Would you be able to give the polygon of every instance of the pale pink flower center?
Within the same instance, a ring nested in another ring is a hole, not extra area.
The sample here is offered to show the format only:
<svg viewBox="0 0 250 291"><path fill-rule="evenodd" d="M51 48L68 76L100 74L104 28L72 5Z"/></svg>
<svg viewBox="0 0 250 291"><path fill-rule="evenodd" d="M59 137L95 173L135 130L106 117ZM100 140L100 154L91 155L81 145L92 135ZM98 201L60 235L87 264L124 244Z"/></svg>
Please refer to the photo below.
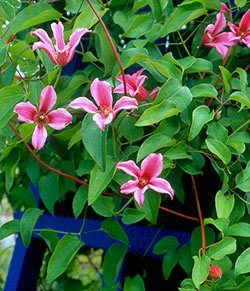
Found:
<svg viewBox="0 0 250 291"><path fill-rule="evenodd" d="M138 187L141 188L145 187L148 183L149 182L147 178L143 177L141 177L140 179L139 177Z"/></svg>
<svg viewBox="0 0 250 291"><path fill-rule="evenodd" d="M102 108L101 106L101 111L104 118L108 118L111 113L112 113L112 109L108 107L104 106Z"/></svg>
<svg viewBox="0 0 250 291"><path fill-rule="evenodd" d="M38 113L35 117L35 122L40 126L42 126L48 123L49 120L47 115L43 113Z"/></svg>

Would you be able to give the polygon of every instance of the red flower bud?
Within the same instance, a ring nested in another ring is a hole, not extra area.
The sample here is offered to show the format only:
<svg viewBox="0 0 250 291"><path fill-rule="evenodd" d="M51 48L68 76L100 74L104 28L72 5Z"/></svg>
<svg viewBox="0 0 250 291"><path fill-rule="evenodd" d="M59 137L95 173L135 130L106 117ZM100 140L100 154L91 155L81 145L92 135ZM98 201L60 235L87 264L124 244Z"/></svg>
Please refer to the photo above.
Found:
<svg viewBox="0 0 250 291"><path fill-rule="evenodd" d="M221 268L217 265L212 265L214 266L210 266L209 275L211 278L221 278L222 276L222 272Z"/></svg>

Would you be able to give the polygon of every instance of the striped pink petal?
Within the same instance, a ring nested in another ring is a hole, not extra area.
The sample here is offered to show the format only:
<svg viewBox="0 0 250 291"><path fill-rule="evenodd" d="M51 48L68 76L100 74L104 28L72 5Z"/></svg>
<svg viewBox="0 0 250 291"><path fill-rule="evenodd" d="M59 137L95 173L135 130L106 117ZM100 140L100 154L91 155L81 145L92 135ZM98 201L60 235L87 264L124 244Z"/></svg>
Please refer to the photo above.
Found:
<svg viewBox="0 0 250 291"><path fill-rule="evenodd" d="M85 34L91 32L91 30L80 28L79 28L75 30L70 37L68 45L69 49L68 63L70 61L71 61L74 55L75 50L81 39Z"/></svg>
<svg viewBox="0 0 250 291"><path fill-rule="evenodd" d="M51 24L51 28L53 32L53 35L56 41L56 43L55 48L59 51L63 51L65 47L64 36L64 27L63 25L59 20L58 24L54 22L54 23Z"/></svg>
<svg viewBox="0 0 250 291"><path fill-rule="evenodd" d="M242 16L239 26L240 31L246 33L248 31L250 31L250 9L248 9L248 11Z"/></svg>
<svg viewBox="0 0 250 291"><path fill-rule="evenodd" d="M136 109L138 108L138 104L136 99L124 96L123 96L116 102L113 109L115 114L117 114L120 110L125 109L123 110Z"/></svg>
<svg viewBox="0 0 250 291"><path fill-rule="evenodd" d="M141 207L143 205L144 201L144 194L147 189L147 187L143 187L145 188L137 188L134 194L134 199L139 203L137 204Z"/></svg>
<svg viewBox="0 0 250 291"><path fill-rule="evenodd" d="M94 103L87 98L85 97L78 97L69 104L68 107L75 109L82 109L87 112L92 113L97 113L98 111L97 107L94 104Z"/></svg>
<svg viewBox="0 0 250 291"><path fill-rule="evenodd" d="M120 189L121 191L121 193L128 194L133 193L137 190L138 186L138 180L131 180L122 185Z"/></svg>
<svg viewBox="0 0 250 291"><path fill-rule="evenodd" d="M32 143L33 147L37 150L40 150L44 145L46 141L47 136L47 132L45 127L43 126L36 125L35 129L32 136Z"/></svg>
<svg viewBox="0 0 250 291"><path fill-rule="evenodd" d="M54 105L55 105L57 98L56 93L53 87L54 86L48 85L42 90L40 98L39 111L40 113L44 113L45 114L50 110L51 110Z"/></svg>
<svg viewBox="0 0 250 291"><path fill-rule="evenodd" d="M105 128L105 124L106 126L105 122L105 118L99 113L97 113L93 115L93 119L97 126L103 131Z"/></svg>
<svg viewBox="0 0 250 291"><path fill-rule="evenodd" d="M152 178L155 178L159 176L162 171L163 163L163 158L161 154L158 154L152 153L142 161L141 166L142 176L146 178L151 181Z"/></svg>
<svg viewBox="0 0 250 291"><path fill-rule="evenodd" d="M34 123L35 117L37 113L36 107L32 104L29 102L21 102L16 105L14 109L14 112L18 114L18 120L21 122Z"/></svg>
<svg viewBox="0 0 250 291"><path fill-rule="evenodd" d="M40 49L44 50L48 55L51 61L55 64L57 64L57 61L55 57L55 53L54 48L50 46L46 43L40 42L35 42L32 47L33 50Z"/></svg>
<svg viewBox="0 0 250 291"><path fill-rule="evenodd" d="M48 45L52 50L54 50L53 45L53 44L50 38L45 30L39 28L34 31L30 32L31 36L32 36L36 35L43 43Z"/></svg>
<svg viewBox="0 0 250 291"><path fill-rule="evenodd" d="M50 112L47 116L48 117L48 121L47 124L53 128L57 130L60 130L64 128L69 124L72 123L72 116L66 109L60 108Z"/></svg>
<svg viewBox="0 0 250 291"><path fill-rule="evenodd" d="M112 105L113 101L111 85L108 82L104 81L100 81L97 77L92 83L90 87L91 94L95 100L98 106L112 108Z"/></svg>
<svg viewBox="0 0 250 291"><path fill-rule="evenodd" d="M121 170L127 174L129 175L137 178L140 177L141 173L141 172L140 168L136 165L134 161L130 160L129 161L121 162L120 161L117 165L117 169Z"/></svg>
<svg viewBox="0 0 250 291"><path fill-rule="evenodd" d="M171 199L173 199L174 193L174 191L171 186L165 179L159 178L153 178L152 180L151 178L149 185L148 183L149 188L150 188L155 191L161 193L166 193L170 195Z"/></svg>

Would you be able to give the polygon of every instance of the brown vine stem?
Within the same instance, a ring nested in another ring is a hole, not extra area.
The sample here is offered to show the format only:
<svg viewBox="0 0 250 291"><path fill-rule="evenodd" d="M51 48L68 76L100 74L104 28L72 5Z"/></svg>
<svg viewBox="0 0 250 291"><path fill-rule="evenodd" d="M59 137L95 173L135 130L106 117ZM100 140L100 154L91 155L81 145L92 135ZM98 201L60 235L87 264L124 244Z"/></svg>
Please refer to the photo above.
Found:
<svg viewBox="0 0 250 291"><path fill-rule="evenodd" d="M58 170L58 169L52 167L43 161L36 155L32 149L27 143L22 140L22 138L14 126L9 122L8 124L19 140L23 141L24 145L29 152L33 157L36 160L43 166L49 170L62 176L72 180L88 188L89 187L88 183L85 182L71 175ZM194 221L198 221L200 220L196 217L189 216L169 209L165 207L161 206L159 208L164 211L171 214L190 220ZM113 196L117 194L107 192L103 192L104 195ZM127 199L131 198L130 197L126 195L118 195L121 197Z"/></svg>
<svg viewBox="0 0 250 291"><path fill-rule="evenodd" d="M107 27L99 14L92 3L91 0L87 0L88 3L91 8L98 19L101 25L102 26L108 41L109 41L111 47L118 65L121 72L122 77L123 81L124 89L124 94L127 95L126 79L124 71L119 54L118 53L114 43L108 30Z"/></svg>
<svg viewBox="0 0 250 291"><path fill-rule="evenodd" d="M205 255L206 253L206 237L205 233L204 222L203 217L199 200L199 197L197 188L195 180L193 175L191 175L191 178L194 191L197 207L199 218L201 228L202 242L202 255Z"/></svg>

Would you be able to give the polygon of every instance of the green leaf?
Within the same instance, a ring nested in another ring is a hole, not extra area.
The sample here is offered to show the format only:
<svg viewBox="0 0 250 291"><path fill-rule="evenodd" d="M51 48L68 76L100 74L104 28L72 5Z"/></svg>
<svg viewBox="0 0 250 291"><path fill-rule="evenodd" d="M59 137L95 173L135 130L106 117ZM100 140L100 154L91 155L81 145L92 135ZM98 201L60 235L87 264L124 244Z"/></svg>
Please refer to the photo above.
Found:
<svg viewBox="0 0 250 291"><path fill-rule="evenodd" d="M229 98L229 100L233 100L238 102L247 107L250 108L250 98L246 95L248 94L245 94L239 91L232 93Z"/></svg>
<svg viewBox="0 0 250 291"><path fill-rule="evenodd" d="M95 202L91 205L94 211L98 214L105 217L111 217L113 214L114 207L115 207L113 202L113 198L111 197L107 197L100 195Z"/></svg>
<svg viewBox="0 0 250 291"><path fill-rule="evenodd" d="M77 218L81 213L87 201L88 194L88 190L85 186L81 186L77 191L74 197L72 206L73 208L74 217Z"/></svg>
<svg viewBox="0 0 250 291"><path fill-rule="evenodd" d="M247 91L246 90L248 82L247 77L247 73L244 69L240 68L236 68L235 72L239 74L240 80L240 86L242 93L246 94Z"/></svg>
<svg viewBox="0 0 250 291"><path fill-rule="evenodd" d="M166 253L163 259L163 263L162 265L164 278L166 281L169 277L172 271L176 265L178 261L178 254L177 252L172 250Z"/></svg>
<svg viewBox="0 0 250 291"><path fill-rule="evenodd" d="M129 242L128 239L126 232L124 231L122 227L116 220L112 219L107 219L103 221L101 228L112 238L116 240L118 240L128 245Z"/></svg>
<svg viewBox="0 0 250 291"><path fill-rule="evenodd" d="M225 144L227 143L228 137L228 133L227 129L224 126L217 122L211 122L208 126L207 132L208 136L212 137L220 141Z"/></svg>
<svg viewBox="0 0 250 291"><path fill-rule="evenodd" d="M232 83L232 76L230 72L224 67L223 66L219 66L221 72L222 78L226 93L229 94L231 89Z"/></svg>
<svg viewBox="0 0 250 291"><path fill-rule="evenodd" d="M104 258L103 267L103 277L105 284L105 286L112 286L115 282L118 276L122 263L127 251L126 247L121 245L113 244L108 250L105 254Z"/></svg>
<svg viewBox="0 0 250 291"><path fill-rule="evenodd" d="M49 211L50 213L54 214L54 205L59 198L60 198L59 187L58 182L59 184L59 178L57 174L51 172L46 175L47 176L43 176L40 178L39 185L39 191L40 197L43 202L45 206Z"/></svg>
<svg viewBox="0 0 250 291"><path fill-rule="evenodd" d="M130 208L126 208L123 213L122 220L123 223L127 225L133 224L141 220L145 217L146 213L144 211L136 209Z"/></svg>
<svg viewBox="0 0 250 291"><path fill-rule="evenodd" d="M7 51L7 47L6 43L2 40L0 42L0 66L2 66L6 60Z"/></svg>
<svg viewBox="0 0 250 291"><path fill-rule="evenodd" d="M159 241L155 244L153 251L154 254L160 255L170 251L175 251L178 246L178 240L173 236L168 236L164 237Z"/></svg>
<svg viewBox="0 0 250 291"><path fill-rule="evenodd" d="M186 75L187 74L201 72L212 72L213 70L213 65L210 61L200 58L196 58L195 60L190 67L185 70Z"/></svg>
<svg viewBox="0 0 250 291"><path fill-rule="evenodd" d="M239 222L241 223L237 223L230 226L224 231L224 234L228 236L235 236L246 237L250 237L250 225L249 223Z"/></svg>
<svg viewBox="0 0 250 291"><path fill-rule="evenodd" d="M124 119L123 119L119 128L119 133L123 135L128 141L132 141L143 136L144 135L144 131L143 128L137 127L134 126L136 121L136 120L134 117L126 115Z"/></svg>
<svg viewBox="0 0 250 291"><path fill-rule="evenodd" d="M133 278L127 277L125 278L124 291L144 291L146 290L144 284L142 277L138 274Z"/></svg>
<svg viewBox="0 0 250 291"><path fill-rule="evenodd" d="M192 256L190 248L191 247L187 245L183 245L182 247L178 249L178 261L180 265L187 274L191 274L191 272L193 264Z"/></svg>
<svg viewBox="0 0 250 291"><path fill-rule="evenodd" d="M25 29L36 26L36 25L54 20L59 20L61 16L61 14L57 11L52 8L51 5L44 3L39 3L31 5L28 6L16 15L15 17L11 22L8 30L5 36L7 38L11 35L19 32Z"/></svg>
<svg viewBox="0 0 250 291"><path fill-rule="evenodd" d="M210 224L214 225L217 229L223 232L228 226L229 222L229 219L225 218L211 219L213 218L207 218L205 219L204 220L204 225Z"/></svg>
<svg viewBox="0 0 250 291"><path fill-rule="evenodd" d="M112 179L114 175L116 167L116 163L112 157L108 156L107 157L107 163L105 171L101 171L97 165L93 168L90 174L90 178L88 196L88 204L90 205L94 203L99 196L108 185Z"/></svg>
<svg viewBox="0 0 250 291"><path fill-rule="evenodd" d="M192 278L195 285L199 290L200 285L207 279L209 273L210 261L209 257L205 256L203 256L200 258L197 257L199 256L195 256L193 257L194 261L194 266L192 272Z"/></svg>
<svg viewBox="0 0 250 291"><path fill-rule="evenodd" d="M36 207L36 202L32 192L27 188L22 186L17 186L13 188L12 188L9 194L9 197L11 201L14 201L18 203L18 204L20 203L26 208L32 207Z"/></svg>
<svg viewBox="0 0 250 291"><path fill-rule="evenodd" d="M95 25L98 21L98 19L91 8L87 2L88 1L84 1L82 7L82 12L77 17L74 24L73 30L74 30L78 28L85 28L89 29ZM99 5L101 4L97 1L93 1L95 7L100 17L102 17L110 10L106 8L104 9L103 10L103 5Z"/></svg>
<svg viewBox="0 0 250 291"><path fill-rule="evenodd" d="M241 253L241 254L238 258L235 265L235 275L237 276L241 274L244 274L250 272L250 247Z"/></svg>
<svg viewBox="0 0 250 291"><path fill-rule="evenodd" d="M246 168L236 176L236 187L245 192L249 192L250 190L250 160L247 164Z"/></svg>
<svg viewBox="0 0 250 291"><path fill-rule="evenodd" d="M187 153L187 146L185 142L184 141L180 141L182 142L179 142L175 145L165 152L164 157L165 157L172 160L181 159L189 159L193 158Z"/></svg>
<svg viewBox="0 0 250 291"><path fill-rule="evenodd" d="M228 164L230 162L231 158L231 154L227 146L226 146L220 141L214 138L207 138L205 141L207 146L209 150L219 158L221 159L224 164Z"/></svg>
<svg viewBox="0 0 250 291"><path fill-rule="evenodd" d="M162 37L179 30L186 24L197 18L198 18L203 15L206 14L206 9L199 3L195 2L193 3L188 3L187 5L183 6L178 6L170 16L171 17L168 17L163 29L162 33Z"/></svg>
<svg viewBox="0 0 250 291"><path fill-rule="evenodd" d="M84 119L82 123L82 140L85 147L88 152L100 169L104 170L106 165L106 159L107 147L106 140L107 130L103 132L98 128L96 124L93 120L93 115L91 114L87 114Z"/></svg>
<svg viewBox="0 0 250 291"><path fill-rule="evenodd" d="M39 217L42 215L43 211L37 208L30 208L26 210L22 216L20 223L20 232L23 243L25 247L28 247L29 244L31 239L33 229Z"/></svg>
<svg viewBox="0 0 250 291"><path fill-rule="evenodd" d="M215 200L216 211L218 218L229 218L230 214L232 211L234 207L234 204L235 200L234 195L225 195L223 191L221 190L219 191L218 191L216 195Z"/></svg>
<svg viewBox="0 0 250 291"><path fill-rule="evenodd" d="M235 4L241 8L245 6L247 2L247 0L235 0Z"/></svg>
<svg viewBox="0 0 250 291"><path fill-rule="evenodd" d="M230 254L234 253L236 250L236 239L230 237L226 237L219 242L213 245L208 249L207 253L210 258L216 260L220 260L227 255Z"/></svg>
<svg viewBox="0 0 250 291"><path fill-rule="evenodd" d="M182 111L176 107L176 105L171 102L167 101L169 100L165 100L160 103L145 110L139 119L135 124L137 126L146 126L151 125L160 121L178 114L178 113Z"/></svg>
<svg viewBox="0 0 250 291"><path fill-rule="evenodd" d="M51 283L63 273L65 272L69 265L72 260L79 250L83 245L83 243L77 236L69 234L67 234L60 240L56 246L54 251L52 254L48 263L47 273L47 277L46 278L48 283Z"/></svg>
<svg viewBox="0 0 250 291"><path fill-rule="evenodd" d="M47 245L51 253L52 252L54 251L57 244L59 240L59 238L56 232L51 230L44 230L40 232L39 236L42 238L43 238Z"/></svg>
<svg viewBox="0 0 250 291"><path fill-rule="evenodd" d="M175 144L175 141L171 138L168 136L158 133L156 133L145 140L140 147L137 154L137 163L142 160L142 159L148 155L153 152L155 152L159 149L172 146Z"/></svg>
<svg viewBox="0 0 250 291"><path fill-rule="evenodd" d="M0 89L0 129L4 127L9 121L11 118L13 114L13 110L16 104L24 100L25 96L25 92L21 86L11 86L7 87L4 87Z"/></svg>
<svg viewBox="0 0 250 291"><path fill-rule="evenodd" d="M210 108L205 105L201 105L194 110L192 114L192 122L189 134L188 140L190 141L196 137L200 132L204 125L210 121L214 118L214 111L210 112Z"/></svg>
<svg viewBox="0 0 250 291"><path fill-rule="evenodd" d="M191 88L191 92L194 98L195 97L204 97L215 98L218 94L218 93L214 86L210 84L202 83L204 84L199 84Z"/></svg>
<svg viewBox="0 0 250 291"><path fill-rule="evenodd" d="M1 224L0 231L0 241L9 236L20 231L20 221L15 219L10 221L9 221L2 225Z"/></svg>
<svg viewBox="0 0 250 291"><path fill-rule="evenodd" d="M156 224L159 210L159 208L161 201L161 196L162 194L157 193L151 190L147 190L147 191L145 194L145 199L143 205L139 208L146 213L145 217L146 219L153 224Z"/></svg>

